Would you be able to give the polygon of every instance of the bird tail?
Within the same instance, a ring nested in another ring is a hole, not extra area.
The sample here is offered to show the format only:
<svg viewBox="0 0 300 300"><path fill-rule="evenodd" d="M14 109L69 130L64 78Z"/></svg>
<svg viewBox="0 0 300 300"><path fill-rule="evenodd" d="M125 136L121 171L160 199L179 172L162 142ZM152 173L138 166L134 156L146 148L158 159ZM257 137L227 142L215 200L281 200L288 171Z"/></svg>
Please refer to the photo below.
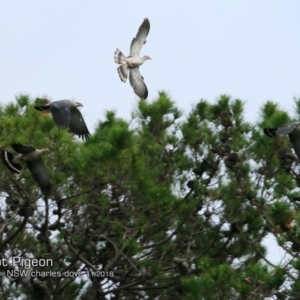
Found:
<svg viewBox="0 0 300 300"><path fill-rule="evenodd" d="M124 54L118 49L117 48L114 54L114 57L115 63L120 64L126 64L126 58Z"/></svg>
<svg viewBox="0 0 300 300"><path fill-rule="evenodd" d="M117 69L120 79L122 82L126 82L128 75L129 71L127 66L125 65L120 65Z"/></svg>
<svg viewBox="0 0 300 300"><path fill-rule="evenodd" d="M266 135L270 137L275 137L277 134L276 135L277 129L278 128L264 128L263 130Z"/></svg>
<svg viewBox="0 0 300 300"><path fill-rule="evenodd" d="M128 75L129 72L128 67L126 62L126 58L124 54L118 49L116 49L114 58L116 63L121 65L117 68L117 69L119 76L122 82L126 82Z"/></svg>

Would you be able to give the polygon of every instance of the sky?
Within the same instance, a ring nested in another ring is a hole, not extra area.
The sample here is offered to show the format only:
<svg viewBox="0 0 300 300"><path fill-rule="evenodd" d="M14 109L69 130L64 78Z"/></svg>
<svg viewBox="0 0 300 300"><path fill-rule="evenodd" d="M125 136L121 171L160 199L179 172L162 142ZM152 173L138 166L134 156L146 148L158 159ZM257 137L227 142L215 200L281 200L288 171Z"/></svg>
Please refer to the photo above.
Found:
<svg viewBox="0 0 300 300"><path fill-rule="evenodd" d="M294 97L300 97L299 73L300 69L300 20L299 16L300 1L264 0L192 0L188 1L176 0L169 1L145 0L110 1L106 0L55 0L47 1L33 0L21 1L0 1L0 103L4 104L15 100L16 96L22 93L28 94L33 98L45 96L52 100L71 99L81 102L84 106L81 111L91 132L95 130L99 120L103 120L106 110L116 110L117 116L130 120L132 111L137 107L138 100L129 83L122 83L117 73L117 66L114 61L114 51L118 47L125 55L129 55L129 46L144 18L150 19L151 27L146 44L141 51L141 55L149 55L152 59L145 62L140 69L149 90L148 102L157 99L159 91L165 90L186 115L201 98L214 103L222 93L245 101L245 120L252 122L258 121L260 109L268 99L279 103L281 108L293 113ZM281 258L283 253L278 249L276 256Z"/></svg>

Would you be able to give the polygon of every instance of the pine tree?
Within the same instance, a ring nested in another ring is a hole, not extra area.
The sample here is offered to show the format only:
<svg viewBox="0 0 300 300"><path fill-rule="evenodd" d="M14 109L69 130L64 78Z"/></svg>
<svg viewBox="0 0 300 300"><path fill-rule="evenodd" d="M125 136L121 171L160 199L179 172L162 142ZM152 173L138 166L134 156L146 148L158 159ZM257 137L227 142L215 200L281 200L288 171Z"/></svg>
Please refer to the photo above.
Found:
<svg viewBox="0 0 300 300"><path fill-rule="evenodd" d="M201 100L186 114L181 111L165 92L161 92L155 102L140 101L129 122L119 118L111 111L106 112L105 121L100 121L94 133L87 142L81 142L71 136L69 132L57 128L50 116L38 113L33 107L40 100L24 95L17 97L16 102L0 107L0 143L2 149L9 149L12 142L31 144L38 148L47 147L52 151L44 160L47 167L53 188L50 198L45 200L28 170L23 170L21 179L17 180L3 165L0 169L1 206L0 247L1 297L27 299L266 299L298 299L300 294L298 274L300 267L298 255L300 251L299 216L299 163L292 151L287 137L269 138L263 134L262 128L281 125L293 119L270 101L262 107L260 119L255 126L245 121L243 101L224 95L214 104ZM279 245L287 255L284 263L274 264L267 259L267 249L262 241L270 234L275 236ZM27 268L13 263L13 257L39 261L40 265ZM26 276L8 276L13 271L27 270ZM300 101L296 101L296 120L300 112ZM43 261L52 262L42 267Z"/></svg>

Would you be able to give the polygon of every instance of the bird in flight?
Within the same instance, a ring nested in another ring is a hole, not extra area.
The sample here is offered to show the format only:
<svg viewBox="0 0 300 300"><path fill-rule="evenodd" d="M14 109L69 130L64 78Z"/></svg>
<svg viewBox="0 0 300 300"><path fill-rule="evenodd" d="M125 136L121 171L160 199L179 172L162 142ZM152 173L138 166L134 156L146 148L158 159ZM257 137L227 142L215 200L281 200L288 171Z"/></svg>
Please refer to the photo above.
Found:
<svg viewBox="0 0 300 300"><path fill-rule="evenodd" d="M299 159L300 159L300 126L300 122L291 122L293 123L286 124L276 128L264 128L264 133L270 137L276 137L276 136L288 134L290 141L292 144L296 154Z"/></svg>
<svg viewBox="0 0 300 300"><path fill-rule="evenodd" d="M116 49L114 58L116 63L121 65L117 69L120 78L122 82L126 82L129 73L129 80L132 87L134 91L137 96L144 100L148 98L148 90L143 78L140 73L139 66L143 64L146 60L151 59L148 55L140 57L140 53L141 49L146 42L146 39L150 29L150 23L148 19L149 18L145 18L138 31L135 38L133 38L130 47L130 54L127 58L119 49Z"/></svg>
<svg viewBox="0 0 300 300"><path fill-rule="evenodd" d="M51 111L54 121L60 129L69 129L71 132L80 137L84 140L87 140L90 136L90 134L81 113L77 107L82 107L83 105L81 103L69 100L59 100L48 103L44 105L36 106L34 108L40 111Z"/></svg>
<svg viewBox="0 0 300 300"><path fill-rule="evenodd" d="M3 162L7 169L19 176L25 163L26 164L34 179L38 184L41 190L45 196L48 196L51 191L51 187L46 167L41 156L45 153L51 152L48 148L37 149L31 145L13 144L10 146L19 154L14 154L8 151L3 149L1 152L1 157Z"/></svg>

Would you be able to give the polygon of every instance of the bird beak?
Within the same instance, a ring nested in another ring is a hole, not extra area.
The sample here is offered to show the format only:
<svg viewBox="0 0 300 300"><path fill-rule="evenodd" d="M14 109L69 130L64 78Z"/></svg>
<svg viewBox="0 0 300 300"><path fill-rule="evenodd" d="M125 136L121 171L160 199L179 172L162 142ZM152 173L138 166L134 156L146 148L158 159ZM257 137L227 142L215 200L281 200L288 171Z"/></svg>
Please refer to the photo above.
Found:
<svg viewBox="0 0 300 300"><path fill-rule="evenodd" d="M76 102L76 106L79 107L83 107L83 104L82 104L78 102Z"/></svg>

